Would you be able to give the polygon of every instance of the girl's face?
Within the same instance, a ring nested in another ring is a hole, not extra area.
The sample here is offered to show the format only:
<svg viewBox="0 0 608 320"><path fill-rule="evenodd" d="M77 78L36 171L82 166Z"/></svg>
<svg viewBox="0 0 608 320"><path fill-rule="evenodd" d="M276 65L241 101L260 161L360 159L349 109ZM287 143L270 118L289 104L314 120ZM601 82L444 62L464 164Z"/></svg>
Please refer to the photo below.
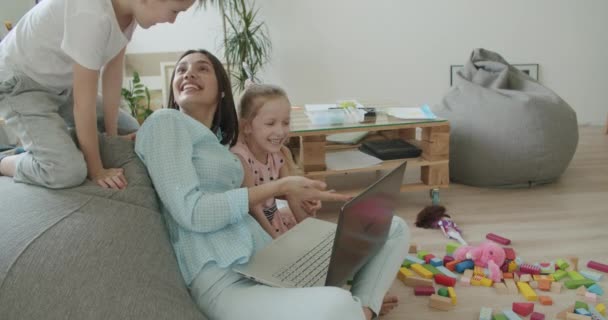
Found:
<svg viewBox="0 0 608 320"><path fill-rule="evenodd" d="M178 14L183 11L185 11L192 6L195 0L137 0L133 11L135 19L140 27L146 29L158 23L174 23Z"/></svg>
<svg viewBox="0 0 608 320"><path fill-rule="evenodd" d="M254 118L245 125L245 133L249 138L248 143L250 148L254 153L258 152L275 153L280 151L281 147L287 139L290 131L290 102L284 97L276 97L268 100L260 108Z"/></svg>
<svg viewBox="0 0 608 320"><path fill-rule="evenodd" d="M196 52L183 57L178 63L176 67L172 87L175 101L180 107L188 112L192 112L199 108L203 107L216 108L219 101L218 83L213 65L209 58L204 54Z"/></svg>

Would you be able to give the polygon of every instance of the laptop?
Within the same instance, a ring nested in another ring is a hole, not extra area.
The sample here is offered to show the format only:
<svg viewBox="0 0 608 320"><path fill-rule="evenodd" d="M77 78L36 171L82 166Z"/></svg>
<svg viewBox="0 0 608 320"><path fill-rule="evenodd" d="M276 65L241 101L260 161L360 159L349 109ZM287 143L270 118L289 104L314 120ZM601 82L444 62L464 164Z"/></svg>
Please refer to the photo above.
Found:
<svg viewBox="0 0 608 320"><path fill-rule="evenodd" d="M387 239L406 166L405 161L341 207L337 224L313 218L306 219L273 241L253 256L248 263L235 266L233 270L257 282L276 287L302 287L331 286L342 287L381 249Z"/></svg>

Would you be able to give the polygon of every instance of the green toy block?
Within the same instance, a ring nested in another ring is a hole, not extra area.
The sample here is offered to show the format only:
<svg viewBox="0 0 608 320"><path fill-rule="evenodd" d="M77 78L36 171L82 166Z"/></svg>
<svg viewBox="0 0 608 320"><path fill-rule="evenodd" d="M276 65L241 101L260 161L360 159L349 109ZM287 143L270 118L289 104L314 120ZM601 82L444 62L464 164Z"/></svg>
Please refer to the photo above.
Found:
<svg viewBox="0 0 608 320"><path fill-rule="evenodd" d="M493 320L508 320L508 318L503 314L496 314L498 315L493 315Z"/></svg>
<svg viewBox="0 0 608 320"><path fill-rule="evenodd" d="M422 266L433 274L433 276L437 274L441 274L441 273L438 269L433 266L429 264L425 264Z"/></svg>
<svg viewBox="0 0 608 320"><path fill-rule="evenodd" d="M406 259L407 260L404 260L401 266L403 267L410 268L410 266L414 263L410 261Z"/></svg>
<svg viewBox="0 0 608 320"><path fill-rule="evenodd" d="M446 253L449 255L453 254L455 250L459 247L460 247L460 244L453 242L451 242L446 245Z"/></svg>
<svg viewBox="0 0 608 320"><path fill-rule="evenodd" d="M576 310L580 308L584 309L588 311L589 309L589 307L587 303L579 301L577 301L575 302L575 306L574 310Z"/></svg>
<svg viewBox="0 0 608 320"><path fill-rule="evenodd" d="M560 258L556 261L556 265L562 270L564 270L569 267L569 265L565 260Z"/></svg>
<svg viewBox="0 0 608 320"><path fill-rule="evenodd" d="M430 253L426 251L418 251L417 256L420 259L424 260L424 257Z"/></svg>
<svg viewBox="0 0 608 320"><path fill-rule="evenodd" d="M567 273L571 280L582 280L586 279L586 278L576 271L568 271Z"/></svg>
<svg viewBox="0 0 608 320"><path fill-rule="evenodd" d="M444 287L445 288L440 288L438 291L438 295L445 297L449 297L448 289Z"/></svg>
<svg viewBox="0 0 608 320"><path fill-rule="evenodd" d="M583 280L571 280L565 281L564 286L569 289L576 289L580 287L581 286L589 287L596 283L595 282L591 280L587 279Z"/></svg>
<svg viewBox="0 0 608 320"><path fill-rule="evenodd" d="M561 270L558 270L554 273L552 275L555 281L559 281L564 278L568 276L568 273L566 271L559 269Z"/></svg>

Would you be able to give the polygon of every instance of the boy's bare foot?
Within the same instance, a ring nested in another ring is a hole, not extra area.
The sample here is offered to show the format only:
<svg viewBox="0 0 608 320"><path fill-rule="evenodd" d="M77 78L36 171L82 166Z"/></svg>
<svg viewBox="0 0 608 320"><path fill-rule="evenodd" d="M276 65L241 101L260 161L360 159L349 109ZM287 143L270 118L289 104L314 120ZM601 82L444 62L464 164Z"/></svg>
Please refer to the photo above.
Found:
<svg viewBox="0 0 608 320"><path fill-rule="evenodd" d="M380 312L380 316L383 316L387 314L399 305L399 300L397 296L396 295L392 295L387 293L384 298Z"/></svg>

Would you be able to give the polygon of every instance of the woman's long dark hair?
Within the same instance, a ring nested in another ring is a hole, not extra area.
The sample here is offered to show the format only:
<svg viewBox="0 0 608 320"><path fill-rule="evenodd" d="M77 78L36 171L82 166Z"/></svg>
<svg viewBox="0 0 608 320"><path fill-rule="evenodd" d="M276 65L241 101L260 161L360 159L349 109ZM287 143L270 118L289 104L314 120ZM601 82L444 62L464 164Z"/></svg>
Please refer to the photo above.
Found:
<svg viewBox="0 0 608 320"><path fill-rule="evenodd" d="M221 131L221 144L233 146L237 141L239 133L237 113L231 88L232 88L229 77L222 63L211 53L202 49L197 50L187 50L178 60L177 64L186 56L195 53L200 53L206 56L211 62L213 66L218 85L218 94L220 97L218 104L210 130L213 132ZM179 107L175 101L173 89L173 83L176 67L171 77L168 104L168 108L179 109Z"/></svg>

